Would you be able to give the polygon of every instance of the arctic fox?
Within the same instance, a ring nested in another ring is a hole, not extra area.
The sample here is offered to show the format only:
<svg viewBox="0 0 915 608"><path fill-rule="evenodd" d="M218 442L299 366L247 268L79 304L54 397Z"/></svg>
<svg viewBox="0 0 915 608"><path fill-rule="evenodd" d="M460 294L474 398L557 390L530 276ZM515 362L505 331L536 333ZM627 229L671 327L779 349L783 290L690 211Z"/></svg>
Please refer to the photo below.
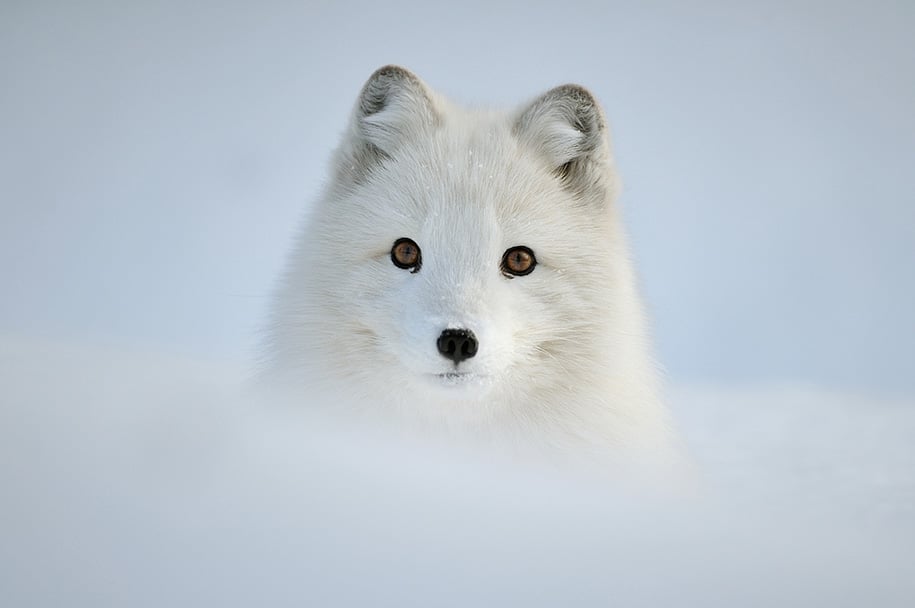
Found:
<svg viewBox="0 0 915 608"><path fill-rule="evenodd" d="M592 94L577 84L556 87L511 112L468 110L452 104L403 67L383 66L364 85L333 161L330 180L301 234L278 292L270 331L269 356L272 369L300 387L305 395L334 395L334 402L431 427L466 432L498 442L531 442L564 450L666 457L676 452L646 334L646 324L615 199L617 187L604 115Z"/></svg>

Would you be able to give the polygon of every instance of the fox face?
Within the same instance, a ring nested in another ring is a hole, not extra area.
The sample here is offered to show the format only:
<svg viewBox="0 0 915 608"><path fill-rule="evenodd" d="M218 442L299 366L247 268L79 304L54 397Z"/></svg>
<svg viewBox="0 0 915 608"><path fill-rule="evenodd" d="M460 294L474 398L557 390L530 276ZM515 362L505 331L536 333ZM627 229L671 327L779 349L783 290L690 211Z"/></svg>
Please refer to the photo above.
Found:
<svg viewBox="0 0 915 608"><path fill-rule="evenodd" d="M443 388L453 395L483 393L498 384L502 375L526 357L535 356L538 345L535 329L556 324L550 321L549 285L559 277L547 235L534 229L535 219L508 208L503 202L516 200L525 194L507 191L507 164L503 159L487 158L486 150L466 141L457 150L431 155L417 148L403 158L390 159L354 191L350 206L375 205L371 210L363 210L368 222L360 237L367 246L357 252L362 256L348 261L350 289L363 292L354 314L378 351L378 356L402 371L409 383L430 389ZM425 173L405 182L397 177L415 154L424 154ZM465 166L456 167L451 153L459 153ZM509 205L523 207L523 201Z"/></svg>
<svg viewBox="0 0 915 608"><path fill-rule="evenodd" d="M614 338L632 332L628 259L613 207L615 184L604 117L590 92L573 85L557 87L511 113L460 109L434 94L417 77L402 68L389 66L374 73L361 92L346 135L334 159L331 183L313 213L280 295L274 342L286 361L323 361L321 375L332 376L361 397L406 406L413 402L475 403L481 412L509 403L514 407L549 393L568 394L609 370L611 361L625 356ZM616 331L614 323L627 321L629 329Z"/></svg>

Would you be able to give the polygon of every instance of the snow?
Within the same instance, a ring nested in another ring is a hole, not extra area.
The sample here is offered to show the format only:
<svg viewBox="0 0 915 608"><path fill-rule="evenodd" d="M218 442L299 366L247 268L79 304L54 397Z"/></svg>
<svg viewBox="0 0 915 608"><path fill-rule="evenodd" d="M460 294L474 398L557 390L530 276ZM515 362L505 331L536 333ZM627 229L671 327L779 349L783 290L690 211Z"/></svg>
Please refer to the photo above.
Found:
<svg viewBox="0 0 915 608"><path fill-rule="evenodd" d="M915 596L915 445L915 404L806 390L677 389L671 399L701 472L701 481L690 492L642 492L591 471L574 471L423 440L323 417L317 409L275 401L249 387L244 369L234 364L83 344L65 344L2 336L0 340L0 483L3 490L0 526L0 604L13 606L308 605L661 605L910 605Z"/></svg>

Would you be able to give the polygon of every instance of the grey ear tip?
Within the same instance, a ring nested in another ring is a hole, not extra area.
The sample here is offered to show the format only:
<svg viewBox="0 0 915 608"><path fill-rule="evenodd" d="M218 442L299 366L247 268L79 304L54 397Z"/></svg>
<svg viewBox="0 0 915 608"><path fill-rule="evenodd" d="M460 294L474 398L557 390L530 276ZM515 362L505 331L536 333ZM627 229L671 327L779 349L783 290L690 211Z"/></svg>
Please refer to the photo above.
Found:
<svg viewBox="0 0 915 608"><path fill-rule="evenodd" d="M360 95L360 109L362 114L366 116L374 114L380 111L384 108L392 88L399 87L409 87L418 88L422 87L421 80L414 74L405 68L393 64L389 64L375 70L365 84Z"/></svg>
<svg viewBox="0 0 915 608"><path fill-rule="evenodd" d="M565 83L567 84L559 85L551 90L559 96L568 97L582 101L588 101L596 103L596 99L589 89L582 85L574 83Z"/></svg>
<svg viewBox="0 0 915 608"><path fill-rule="evenodd" d="M605 129L606 123L601 106L594 94L587 88L581 85L573 83L569 83L552 88L546 95L557 101L566 102L570 107L582 131L601 131Z"/></svg>
<svg viewBox="0 0 915 608"><path fill-rule="evenodd" d="M368 81L370 82L381 79L388 80L401 80L399 79L415 80L416 76L409 70L398 65L392 64L388 64L376 69L369 78Z"/></svg>

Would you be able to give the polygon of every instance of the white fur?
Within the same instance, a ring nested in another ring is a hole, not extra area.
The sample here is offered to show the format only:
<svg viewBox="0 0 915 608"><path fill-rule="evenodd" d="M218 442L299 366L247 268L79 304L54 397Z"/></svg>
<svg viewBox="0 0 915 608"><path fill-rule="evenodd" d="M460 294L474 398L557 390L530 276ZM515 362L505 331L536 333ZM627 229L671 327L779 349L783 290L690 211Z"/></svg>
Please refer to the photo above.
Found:
<svg viewBox="0 0 915 608"><path fill-rule="evenodd" d="M376 72L364 88L334 162L332 178L301 235L278 294L270 335L270 368L308 394L329 393L364 410L414 421L428 428L452 429L500 442L550 445L567 451L665 458L675 452L649 347L626 240L614 202L616 186L605 121L590 92L573 85L557 88L509 113L458 108L432 92L415 75L391 65ZM473 375L456 385L435 376L454 369L454 364L437 352L436 341L443 328L471 328L479 340L479 353L458 367ZM519 244L532 248L539 263L531 274L509 279L499 271L504 251ZM412 238L422 250L422 268L416 273L396 267L389 256L393 242L400 237Z"/></svg>

